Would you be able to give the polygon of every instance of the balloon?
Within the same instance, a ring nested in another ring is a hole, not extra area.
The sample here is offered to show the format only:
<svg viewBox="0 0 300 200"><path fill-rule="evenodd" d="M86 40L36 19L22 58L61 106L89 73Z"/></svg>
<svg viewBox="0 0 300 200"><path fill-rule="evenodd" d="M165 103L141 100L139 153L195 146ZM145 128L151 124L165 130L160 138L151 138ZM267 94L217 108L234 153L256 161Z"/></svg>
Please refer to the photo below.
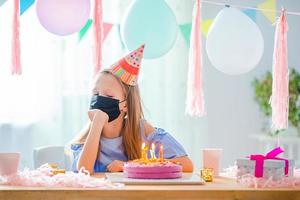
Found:
<svg viewBox="0 0 300 200"><path fill-rule="evenodd" d="M257 65L261 58L263 53L264 47L264 42L263 37L260 30L256 24L246 15L240 11L234 8L226 7L219 12L209 30L206 43L206 49L208 57L214 67L224 73L232 75L237 75L249 72L251 70Z"/></svg>
<svg viewBox="0 0 300 200"><path fill-rule="evenodd" d="M45 29L54 34L60 35L62 36L71 34L80 31L81 29L86 23L89 17L90 11L90 0L38 0L36 4L36 9L38 18L41 24Z"/></svg>
<svg viewBox="0 0 300 200"><path fill-rule="evenodd" d="M176 40L178 28L175 16L172 11L169 7L164 0L135 0L130 6L126 12L125 16L122 21L121 26L121 34L122 40L129 51L132 51L138 47L142 44L145 44L144 58L156 58L162 56L168 52L173 46Z"/></svg>

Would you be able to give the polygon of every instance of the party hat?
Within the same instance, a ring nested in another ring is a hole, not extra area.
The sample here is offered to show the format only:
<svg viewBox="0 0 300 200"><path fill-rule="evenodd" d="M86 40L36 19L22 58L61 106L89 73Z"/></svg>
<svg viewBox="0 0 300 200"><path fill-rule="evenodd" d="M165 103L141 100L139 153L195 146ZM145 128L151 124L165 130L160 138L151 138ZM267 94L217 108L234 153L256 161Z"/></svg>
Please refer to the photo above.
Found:
<svg viewBox="0 0 300 200"><path fill-rule="evenodd" d="M116 63L112 65L111 69L113 74L120 78L125 84L133 86L137 85L137 82L141 63L143 56L144 49L145 45L144 44L140 46L140 47L121 59Z"/></svg>

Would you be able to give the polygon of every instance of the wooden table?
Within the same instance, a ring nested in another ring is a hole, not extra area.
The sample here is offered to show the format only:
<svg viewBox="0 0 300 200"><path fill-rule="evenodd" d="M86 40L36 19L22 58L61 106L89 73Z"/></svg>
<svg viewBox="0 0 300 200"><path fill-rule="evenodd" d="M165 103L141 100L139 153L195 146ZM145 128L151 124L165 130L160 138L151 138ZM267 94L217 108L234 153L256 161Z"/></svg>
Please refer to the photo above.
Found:
<svg viewBox="0 0 300 200"><path fill-rule="evenodd" d="M238 200L243 199L247 200L260 199L269 200L273 199L288 200L300 199L300 190L290 189L259 189L245 188L235 182L235 180L226 178L217 178L211 183L207 183L204 185L163 185L159 186L149 185L127 185L120 189L81 189L59 188L34 188L22 187L0 186L0 200L35 200L39 199L46 200L85 200L89 199L96 200L100 200L104 199L109 200L119 200L123 199L130 200L164 200L173 199L180 200L187 199L185 200L194 199L208 199L212 200L216 199L229 200ZM96 177L103 177L103 174L97 174Z"/></svg>

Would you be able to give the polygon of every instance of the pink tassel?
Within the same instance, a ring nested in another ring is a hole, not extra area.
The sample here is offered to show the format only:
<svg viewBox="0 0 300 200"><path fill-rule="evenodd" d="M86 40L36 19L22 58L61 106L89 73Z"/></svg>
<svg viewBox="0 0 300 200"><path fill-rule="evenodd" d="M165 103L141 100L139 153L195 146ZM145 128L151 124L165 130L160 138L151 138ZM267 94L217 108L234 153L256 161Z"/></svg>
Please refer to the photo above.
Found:
<svg viewBox="0 0 300 200"><path fill-rule="evenodd" d="M200 31L201 23L200 0L196 0L194 7L193 14L193 20L190 43L189 60L188 78L187 83L187 90L186 109L186 113L192 116L196 116L200 117L206 114L205 110L205 106L204 97L202 86L202 54L201 49L202 45L201 40L201 29Z"/></svg>
<svg viewBox="0 0 300 200"><path fill-rule="evenodd" d="M102 0L95 0L94 11L93 29L94 35L94 74L95 74L100 71L102 62L102 49L103 35L103 31L102 12Z"/></svg>
<svg viewBox="0 0 300 200"><path fill-rule="evenodd" d="M288 71L287 48L287 32L288 28L286 20L285 12L286 11L282 10L281 15L277 22L275 34L274 50L273 57L273 78L272 91L272 95L270 99L270 103L272 108L272 130L279 130L286 129L288 126L289 99L289 82Z"/></svg>
<svg viewBox="0 0 300 200"><path fill-rule="evenodd" d="M20 25L19 18L19 12L20 7L19 0L14 0L14 4L13 21L13 26L12 45L12 61L12 67L11 65L12 74L18 74L18 75L22 74L21 62L20 55L20 46L19 29Z"/></svg>

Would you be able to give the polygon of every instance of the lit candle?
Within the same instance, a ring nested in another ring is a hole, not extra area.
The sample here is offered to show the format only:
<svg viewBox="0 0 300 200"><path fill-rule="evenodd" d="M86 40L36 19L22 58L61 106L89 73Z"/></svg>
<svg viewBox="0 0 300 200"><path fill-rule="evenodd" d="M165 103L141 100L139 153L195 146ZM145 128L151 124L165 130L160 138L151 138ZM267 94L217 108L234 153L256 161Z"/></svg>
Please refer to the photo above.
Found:
<svg viewBox="0 0 300 200"><path fill-rule="evenodd" d="M145 142L142 143L141 154L141 160L144 161L148 161L148 156L147 152L148 150L148 146L146 146Z"/></svg>
<svg viewBox="0 0 300 200"><path fill-rule="evenodd" d="M152 143L150 152L151 154L151 160L155 160L156 159L155 152L155 145L156 144Z"/></svg>
<svg viewBox="0 0 300 200"><path fill-rule="evenodd" d="M163 145L161 144L160 143L159 156L161 162L164 160L163 155Z"/></svg>

